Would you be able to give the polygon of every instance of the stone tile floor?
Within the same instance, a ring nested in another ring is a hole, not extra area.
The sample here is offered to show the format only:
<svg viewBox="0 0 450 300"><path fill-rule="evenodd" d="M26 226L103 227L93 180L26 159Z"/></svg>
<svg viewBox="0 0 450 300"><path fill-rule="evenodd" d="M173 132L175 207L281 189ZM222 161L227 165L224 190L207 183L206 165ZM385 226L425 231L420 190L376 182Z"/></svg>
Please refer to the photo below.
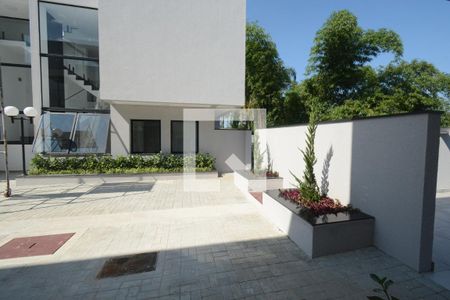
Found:
<svg viewBox="0 0 450 300"><path fill-rule="evenodd" d="M182 182L177 180L135 183L105 184L97 186L81 185L68 185L37 187L19 187L14 189L15 196L10 199L0 199L0 246L15 237L73 232L77 233L53 255L0 260L0 299L6 299L254 299L365 299L374 286L368 275L372 273L387 276L396 282L392 289L393 294L403 299L450 299L450 292L423 275L418 274L395 259L374 248L366 249L310 260L284 234L279 231L260 214L256 201L250 202L234 187L229 177L219 181L221 192L208 192L184 191ZM156 270L152 272L99 280L95 277L108 257L150 251L159 251ZM209 179L199 185L214 185Z"/></svg>

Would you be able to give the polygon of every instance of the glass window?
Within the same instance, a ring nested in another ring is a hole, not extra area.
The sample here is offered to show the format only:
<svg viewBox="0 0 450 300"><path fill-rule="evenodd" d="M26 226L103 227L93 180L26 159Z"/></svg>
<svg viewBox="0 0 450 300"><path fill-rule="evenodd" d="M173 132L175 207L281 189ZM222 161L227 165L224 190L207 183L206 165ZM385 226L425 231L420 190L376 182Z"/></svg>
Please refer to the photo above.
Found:
<svg viewBox="0 0 450 300"><path fill-rule="evenodd" d="M67 56L73 56L89 58L98 58L98 13L96 9L71 6L51 3L39 2L39 9L40 31L40 39L41 53L46 54L53 54Z"/></svg>
<svg viewBox="0 0 450 300"><path fill-rule="evenodd" d="M199 145L198 136L198 132L199 122L189 121L171 121L171 152L175 154L194 152L198 153L198 143ZM184 133L186 129L188 132ZM184 146L188 147L186 150Z"/></svg>
<svg viewBox="0 0 450 300"><path fill-rule="evenodd" d="M94 110L104 110L108 109L108 104L98 99L99 93L99 67L98 62L92 61L67 59L58 57L41 57L42 87L42 98L43 107Z"/></svg>
<svg viewBox="0 0 450 300"><path fill-rule="evenodd" d="M160 120L131 120L131 153L157 153L161 151L161 124Z"/></svg>

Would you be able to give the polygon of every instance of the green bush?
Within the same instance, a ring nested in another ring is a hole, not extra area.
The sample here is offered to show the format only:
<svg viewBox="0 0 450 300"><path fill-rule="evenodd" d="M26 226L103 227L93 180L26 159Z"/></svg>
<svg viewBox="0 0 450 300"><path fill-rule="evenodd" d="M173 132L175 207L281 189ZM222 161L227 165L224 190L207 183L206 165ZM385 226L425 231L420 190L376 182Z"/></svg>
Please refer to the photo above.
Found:
<svg viewBox="0 0 450 300"><path fill-rule="evenodd" d="M184 155L159 153L151 155L140 155L116 156L118 157L89 155L77 157L52 157L39 154L34 157L31 162L31 169L29 173L33 175L46 174L116 174L120 173L124 174L182 172L186 161L186 166L193 166L194 157L196 160L194 169L198 172L214 171L215 158L209 154L201 154L182 156Z"/></svg>

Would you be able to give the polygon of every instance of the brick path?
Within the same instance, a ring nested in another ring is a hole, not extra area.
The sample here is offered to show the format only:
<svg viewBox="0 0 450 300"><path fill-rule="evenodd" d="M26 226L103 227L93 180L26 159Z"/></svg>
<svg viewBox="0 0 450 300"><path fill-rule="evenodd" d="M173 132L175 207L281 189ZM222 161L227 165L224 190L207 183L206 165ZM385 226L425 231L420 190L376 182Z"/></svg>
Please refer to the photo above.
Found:
<svg viewBox="0 0 450 300"><path fill-rule="evenodd" d="M232 180L228 178L220 180L221 192L184 192L182 181L164 181L137 183L105 184L98 186L56 186L15 189L16 196L8 200L0 199L0 246L15 237L73 232L77 233L53 255L0 260L0 299L152 299L335 299L364 299L375 286L369 278L369 272L387 276L396 282L391 292L402 299L450 299L450 292L423 276L416 273L398 261L373 248L310 260L282 233L275 228L260 214L256 203L250 202L232 185ZM152 272L99 280L95 278L106 259L112 256L150 251L159 251L156 270ZM202 184L210 185L206 179Z"/></svg>

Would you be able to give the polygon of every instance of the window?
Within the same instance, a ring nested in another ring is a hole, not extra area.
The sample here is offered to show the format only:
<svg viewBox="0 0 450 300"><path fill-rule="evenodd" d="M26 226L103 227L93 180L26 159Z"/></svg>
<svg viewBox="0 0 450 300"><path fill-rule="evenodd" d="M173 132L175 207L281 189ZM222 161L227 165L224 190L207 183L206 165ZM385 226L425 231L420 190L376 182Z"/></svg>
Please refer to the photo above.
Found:
<svg viewBox="0 0 450 300"><path fill-rule="evenodd" d="M157 153L161 151L161 120L131 120L131 153Z"/></svg>
<svg viewBox="0 0 450 300"><path fill-rule="evenodd" d="M195 153L198 153L199 143L199 122L187 121L171 121L171 152L175 154L180 154L186 152L188 153L195 149ZM185 136L184 133L185 128L189 130L188 136ZM188 148L189 149L184 149L184 142ZM191 149L191 151L188 150Z"/></svg>
<svg viewBox="0 0 450 300"><path fill-rule="evenodd" d="M47 108L54 108L88 110L107 110L109 105L99 100L99 59L98 36L98 14L97 9L44 2L39 2L40 53L41 61L42 107Z"/></svg>

